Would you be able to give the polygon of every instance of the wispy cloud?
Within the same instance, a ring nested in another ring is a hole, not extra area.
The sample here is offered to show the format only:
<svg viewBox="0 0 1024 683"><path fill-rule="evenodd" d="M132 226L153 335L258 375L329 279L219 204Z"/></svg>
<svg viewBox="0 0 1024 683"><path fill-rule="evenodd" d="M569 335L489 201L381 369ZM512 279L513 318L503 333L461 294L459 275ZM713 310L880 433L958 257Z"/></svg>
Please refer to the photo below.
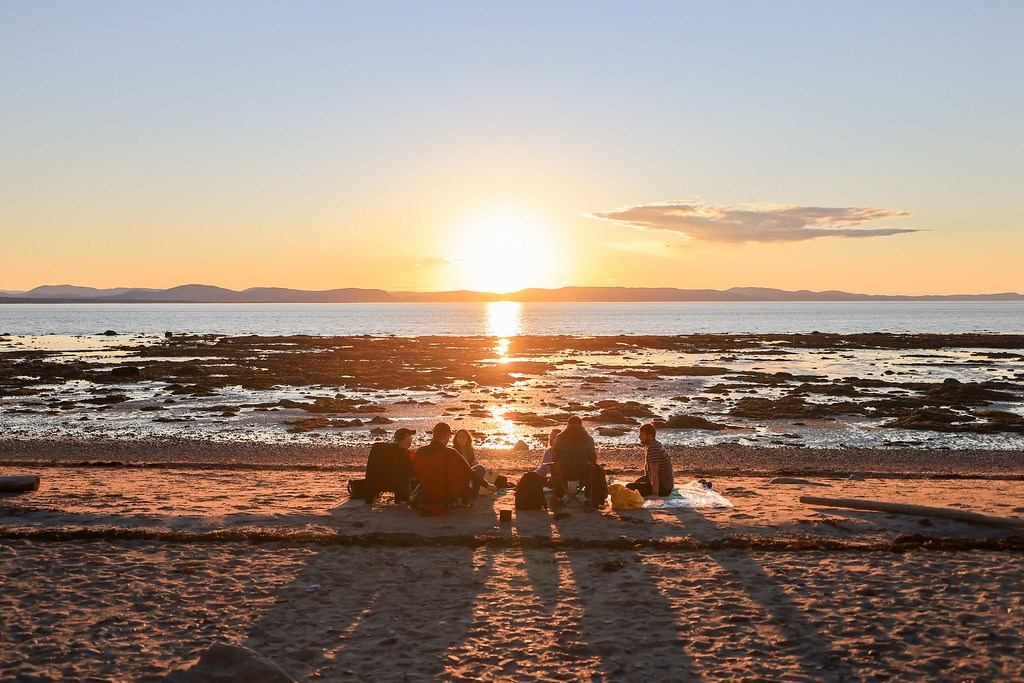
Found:
<svg viewBox="0 0 1024 683"><path fill-rule="evenodd" d="M882 237L921 231L916 229L881 227L860 227L866 223L910 216L910 212L890 209L849 207L837 208L766 204L717 205L704 203L699 200L685 200L632 206L585 214L589 217L609 221L640 230L673 232L683 234L695 240L729 243L756 242L792 242L827 237L850 238Z"/></svg>

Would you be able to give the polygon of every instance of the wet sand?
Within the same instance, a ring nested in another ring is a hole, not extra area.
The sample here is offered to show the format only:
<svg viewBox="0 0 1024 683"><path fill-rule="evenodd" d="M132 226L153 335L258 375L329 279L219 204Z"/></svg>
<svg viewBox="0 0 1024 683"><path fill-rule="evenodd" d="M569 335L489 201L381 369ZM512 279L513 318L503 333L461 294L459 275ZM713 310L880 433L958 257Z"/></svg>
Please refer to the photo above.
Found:
<svg viewBox="0 0 1024 683"><path fill-rule="evenodd" d="M1019 465L946 457L945 473L898 472L895 463L883 475L850 481L849 470L871 471L885 453L822 453L820 461L844 464L809 475L805 484L772 483L789 462L774 448L758 454L676 450L678 482L702 473L682 460L721 457L761 469L720 473L713 485L734 503L733 509L517 512L511 525L499 523L496 511L513 507L511 494L481 498L473 508L437 518L422 517L404 507L347 500L343 483L358 472L363 450L265 453L216 452L221 445L182 441L173 447L134 444L115 451L98 444L23 443L17 467L5 456L0 474L35 472L43 479L39 492L0 497L0 678L7 680L158 680L171 671L187 669L216 642L244 646L298 680L723 680L860 681L922 679L1019 680L1024 674L1024 536L1014 530L947 520L823 508L800 504L799 495L857 497L967 509L1000 516L1024 516ZM622 479L636 475L637 450L604 454ZM539 454L483 453L520 474ZM205 455L187 462L187 450ZM926 456L910 452L906 463Z"/></svg>

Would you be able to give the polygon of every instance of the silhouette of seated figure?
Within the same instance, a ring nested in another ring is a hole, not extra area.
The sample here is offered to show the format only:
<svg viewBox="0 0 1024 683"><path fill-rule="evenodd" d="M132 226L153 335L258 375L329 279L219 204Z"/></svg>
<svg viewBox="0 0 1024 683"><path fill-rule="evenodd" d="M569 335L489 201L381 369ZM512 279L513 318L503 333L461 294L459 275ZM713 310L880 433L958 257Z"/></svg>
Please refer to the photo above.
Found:
<svg viewBox="0 0 1024 683"><path fill-rule="evenodd" d="M583 427L581 419L573 415L567 422L566 427L553 441L553 459L551 467L551 482L556 500L562 500L566 494L567 482L576 481L585 489L585 505L592 508L603 504L604 498L601 494L606 491L603 471L596 461L596 448L592 438Z"/></svg>
<svg viewBox="0 0 1024 683"><path fill-rule="evenodd" d="M487 485L482 476L471 469L470 465L460 453L447 445L451 432L450 427L444 423L439 423L434 429L431 443L418 449L413 455L412 460L413 468L419 481L419 489L414 503L418 505L422 504L439 505L446 507L472 504L478 494L481 485Z"/></svg>
<svg viewBox="0 0 1024 683"><path fill-rule="evenodd" d="M408 450L396 442L383 442L372 445L368 458L366 468L366 490L365 501L369 504L373 503L381 493L388 492L394 493L396 503L408 502L410 495L410 482L415 475Z"/></svg>

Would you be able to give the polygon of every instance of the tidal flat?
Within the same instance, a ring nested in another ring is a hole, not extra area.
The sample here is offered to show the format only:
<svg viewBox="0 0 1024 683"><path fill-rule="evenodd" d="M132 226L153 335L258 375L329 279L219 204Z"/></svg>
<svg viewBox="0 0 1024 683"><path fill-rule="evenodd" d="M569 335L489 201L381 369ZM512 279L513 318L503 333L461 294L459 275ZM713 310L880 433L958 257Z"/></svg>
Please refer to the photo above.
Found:
<svg viewBox="0 0 1024 683"><path fill-rule="evenodd" d="M601 445L612 448L634 445L636 425L650 421L659 426L663 442L683 446L731 445L830 448L1016 449L1024 434L1024 336L1000 334L880 334L779 334L775 335L432 337L191 336L123 335L0 337L0 427L9 438L194 438L216 441L366 445L399 426L425 430L440 419L471 430L479 447L541 446L549 429L575 413L584 418Z"/></svg>

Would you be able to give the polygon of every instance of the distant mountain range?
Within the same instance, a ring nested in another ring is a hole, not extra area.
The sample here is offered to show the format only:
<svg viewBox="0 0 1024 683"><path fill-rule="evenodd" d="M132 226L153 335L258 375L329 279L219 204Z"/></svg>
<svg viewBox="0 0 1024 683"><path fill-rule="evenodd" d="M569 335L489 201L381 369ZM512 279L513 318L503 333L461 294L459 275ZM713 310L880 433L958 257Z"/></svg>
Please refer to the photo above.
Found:
<svg viewBox="0 0 1024 683"><path fill-rule="evenodd" d="M838 301L1024 301L1024 295L1012 292L975 295L870 295L831 290L819 292L805 290L793 291L754 287L736 287L725 290L621 287L568 287L556 289L526 289L505 295L464 290L443 292L390 292L379 289L346 288L317 291L262 287L237 291L214 286L191 284L165 289L129 288L98 289L71 285L45 285L26 291L0 291L0 303L373 303L404 302L485 302L506 300L525 302L675 302Z"/></svg>

